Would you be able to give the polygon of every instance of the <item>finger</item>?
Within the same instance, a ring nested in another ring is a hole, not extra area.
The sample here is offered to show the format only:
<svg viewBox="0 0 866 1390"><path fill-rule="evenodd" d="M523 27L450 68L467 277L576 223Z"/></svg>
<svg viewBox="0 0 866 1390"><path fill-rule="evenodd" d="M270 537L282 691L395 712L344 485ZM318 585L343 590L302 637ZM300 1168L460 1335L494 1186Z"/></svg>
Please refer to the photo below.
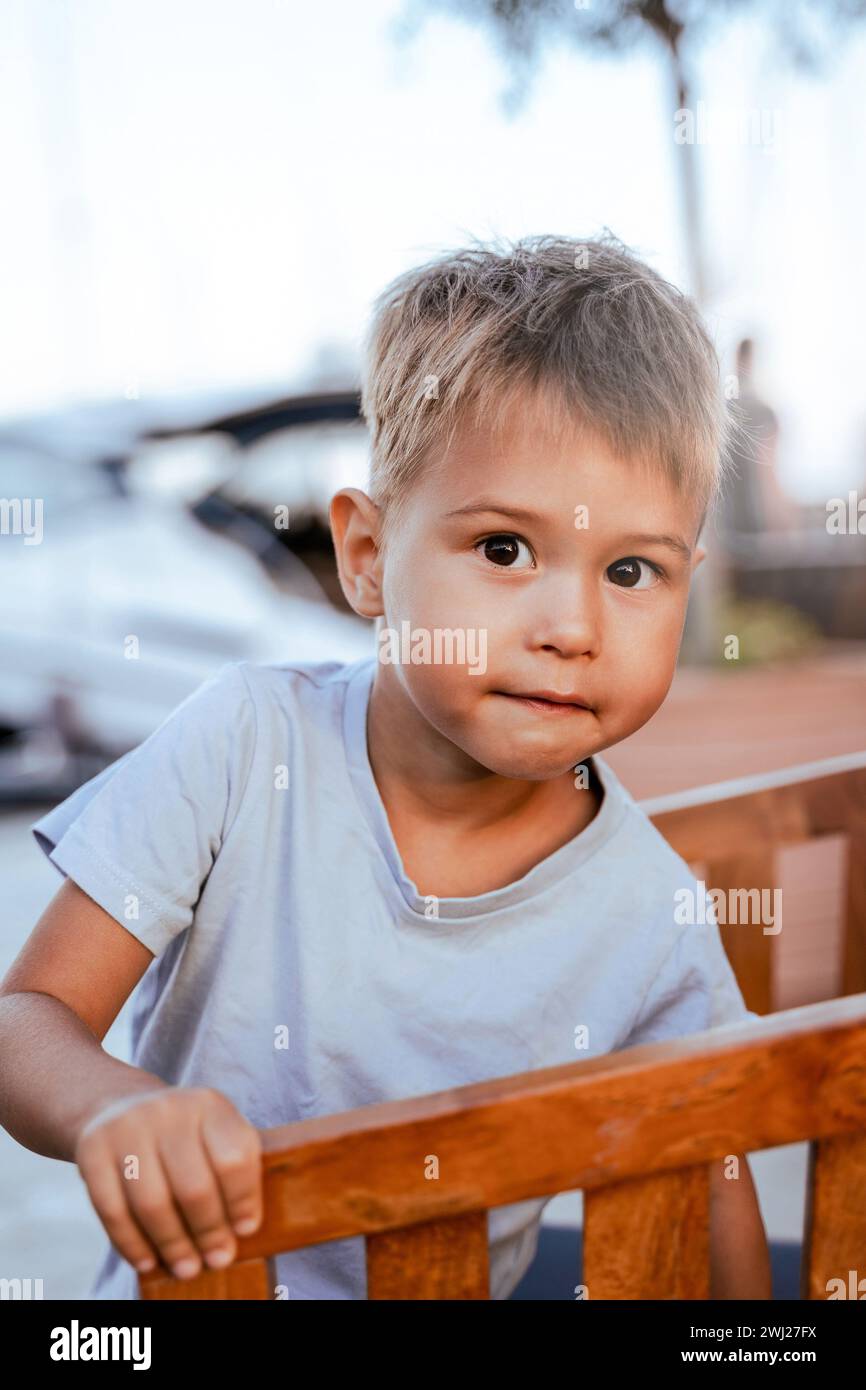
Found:
<svg viewBox="0 0 866 1390"><path fill-rule="evenodd" d="M202 1114L202 1136L212 1165L219 1181L226 1210L234 1230L240 1235L249 1235L261 1224L263 1203L262 1185L261 1139L258 1131L236 1112L215 1107Z"/></svg>
<svg viewBox="0 0 866 1390"><path fill-rule="evenodd" d="M155 1247L164 1265L179 1279L190 1279L201 1272L201 1260L191 1233L187 1227L176 1203L158 1150L154 1147L146 1153L146 1161L142 1161L138 1180L130 1183L129 1201L135 1217Z"/></svg>
<svg viewBox="0 0 866 1390"><path fill-rule="evenodd" d="M137 1221L127 1200L126 1183L121 1174L120 1165L114 1157L107 1144L97 1143L81 1149L78 1159L78 1167L93 1206L112 1243L123 1258L142 1272L156 1267L158 1259L156 1250Z"/></svg>
<svg viewBox="0 0 866 1390"><path fill-rule="evenodd" d="M159 1153L175 1201L198 1249L210 1268L221 1268L231 1263L236 1253L236 1242L224 1202L219 1179L211 1164L199 1129L159 1140Z"/></svg>

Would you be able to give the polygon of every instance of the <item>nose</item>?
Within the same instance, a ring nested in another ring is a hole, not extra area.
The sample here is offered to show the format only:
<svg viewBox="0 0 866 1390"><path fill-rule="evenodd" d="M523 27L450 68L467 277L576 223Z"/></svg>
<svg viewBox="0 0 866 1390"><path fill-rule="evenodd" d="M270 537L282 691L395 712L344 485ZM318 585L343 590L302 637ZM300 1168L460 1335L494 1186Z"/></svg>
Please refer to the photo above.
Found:
<svg viewBox="0 0 866 1390"><path fill-rule="evenodd" d="M601 631L601 617L600 596L588 576L575 575L573 568L567 573L546 575L542 583L534 586L531 598L532 610L528 623L529 641L533 649L550 651L565 657L596 656L599 650Z"/></svg>

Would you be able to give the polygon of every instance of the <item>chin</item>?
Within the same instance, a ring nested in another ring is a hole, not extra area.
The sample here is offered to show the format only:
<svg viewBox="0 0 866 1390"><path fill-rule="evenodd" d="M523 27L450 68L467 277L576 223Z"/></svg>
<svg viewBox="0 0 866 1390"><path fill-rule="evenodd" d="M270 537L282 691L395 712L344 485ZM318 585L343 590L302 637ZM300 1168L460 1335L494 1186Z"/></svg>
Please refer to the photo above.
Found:
<svg viewBox="0 0 866 1390"><path fill-rule="evenodd" d="M506 748L480 750L470 753L478 763L497 775L514 779L533 781L551 780L564 776L579 762L586 760L591 754L527 749L523 750L517 749L512 744Z"/></svg>

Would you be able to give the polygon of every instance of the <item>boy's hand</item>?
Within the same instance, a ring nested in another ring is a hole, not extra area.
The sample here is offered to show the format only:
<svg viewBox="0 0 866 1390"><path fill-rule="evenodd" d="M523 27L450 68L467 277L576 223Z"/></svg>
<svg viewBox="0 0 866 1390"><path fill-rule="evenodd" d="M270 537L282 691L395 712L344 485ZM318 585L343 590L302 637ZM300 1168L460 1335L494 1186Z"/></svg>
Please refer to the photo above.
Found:
<svg viewBox="0 0 866 1390"><path fill-rule="evenodd" d="M260 1134L238 1111L225 1095L209 1087L181 1088L165 1086L151 1092L124 1097L88 1118L76 1140L74 1157L95 1208L111 1240L122 1256L143 1273L160 1259L177 1278L191 1278L201 1272L201 1255L209 1266L220 1269L235 1259L236 1242L232 1227L241 1235L251 1234L262 1217L262 1171Z"/></svg>

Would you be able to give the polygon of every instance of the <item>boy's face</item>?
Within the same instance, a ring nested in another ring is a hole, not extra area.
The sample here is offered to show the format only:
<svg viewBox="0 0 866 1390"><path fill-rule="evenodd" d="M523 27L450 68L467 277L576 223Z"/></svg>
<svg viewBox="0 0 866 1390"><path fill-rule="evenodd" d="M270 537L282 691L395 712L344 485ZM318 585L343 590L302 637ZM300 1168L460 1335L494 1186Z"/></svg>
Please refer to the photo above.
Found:
<svg viewBox="0 0 866 1390"><path fill-rule="evenodd" d="M659 472L650 474L613 456L602 442L586 437L555 438L528 412L516 411L497 439L482 428L458 430L448 453L413 486L401 524L390 537L386 553L345 544L345 525L334 526L347 595L356 600L347 572L353 567L369 600L359 611L378 612L395 637L391 651L381 639L377 681L387 689L391 709L403 708L416 724L418 715L478 765L504 776L538 781L555 777L638 730L660 706L671 684L683 631L691 576L704 552L695 549L699 504L678 496ZM468 656L462 665L441 658L412 664L399 654L403 623L414 638L426 629L432 644L436 631L464 629ZM544 694L584 703L534 706L520 697Z"/></svg>

